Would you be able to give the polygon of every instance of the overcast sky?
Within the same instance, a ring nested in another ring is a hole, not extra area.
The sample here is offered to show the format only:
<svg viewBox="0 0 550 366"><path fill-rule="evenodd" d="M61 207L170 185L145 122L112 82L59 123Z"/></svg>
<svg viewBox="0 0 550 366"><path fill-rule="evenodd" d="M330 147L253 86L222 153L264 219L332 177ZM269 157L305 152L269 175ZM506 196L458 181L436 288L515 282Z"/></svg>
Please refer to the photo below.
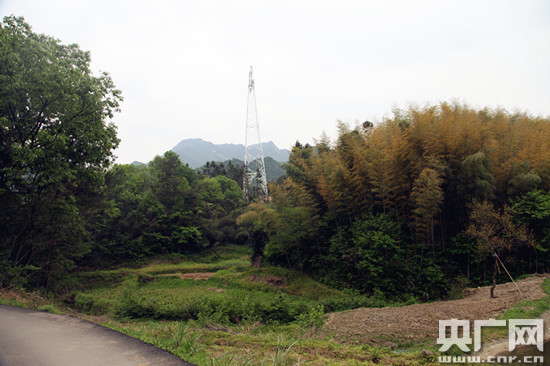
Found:
<svg viewBox="0 0 550 366"><path fill-rule="evenodd" d="M262 1L118 0L0 0L0 15L24 16L35 32L51 35L66 43L78 43L82 49L91 51L93 71L107 71L123 94L122 112L114 117L122 143L116 153L119 163L129 163L135 160L146 162L170 149L183 139L198 137L216 143L244 143L249 66L254 66L257 107L262 141L274 141L280 148L290 148L296 140L310 143L324 132L334 139L337 120L353 123L366 120L381 121L395 107L406 108L412 103L421 105L457 99L474 107L503 107L510 111L526 111L534 115L550 116L550 0L361 1L283 0Z"/></svg>

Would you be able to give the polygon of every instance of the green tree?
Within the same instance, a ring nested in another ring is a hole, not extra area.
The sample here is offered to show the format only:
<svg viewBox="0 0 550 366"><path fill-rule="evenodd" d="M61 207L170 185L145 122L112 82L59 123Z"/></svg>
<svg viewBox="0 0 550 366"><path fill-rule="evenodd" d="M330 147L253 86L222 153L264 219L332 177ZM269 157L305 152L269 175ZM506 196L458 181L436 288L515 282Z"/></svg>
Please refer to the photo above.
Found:
<svg viewBox="0 0 550 366"><path fill-rule="evenodd" d="M406 252L402 246L402 239L403 235L400 226L396 220L388 214L377 214L370 212L356 219L350 229L339 229L330 240L330 253L327 257L331 275L335 279L348 284L363 291L371 292L376 289L388 294L397 295L406 291L407 280Z"/></svg>
<svg viewBox="0 0 550 366"><path fill-rule="evenodd" d="M168 151L162 156L156 156L150 164L151 173L155 179L153 187L154 194L165 207L166 212L170 214L182 209L186 206L189 207L194 198L191 191L191 187L190 183L194 183L198 180L197 175L193 170L183 164L176 153L172 151Z"/></svg>
<svg viewBox="0 0 550 366"><path fill-rule="evenodd" d="M43 284L48 285L52 275L59 274L73 265L73 261L89 251L88 235L85 220L93 215L95 195L103 183L103 173L113 160L112 150L118 145L115 126L108 121L118 109L121 96L107 73L95 77L90 70L90 54L81 50L76 44L66 45L51 37L34 33L24 19L11 16L3 19L0 30L0 174L0 252L3 265L12 276L3 280L12 283L22 272L17 269L32 268L32 273L41 273Z"/></svg>
<svg viewBox="0 0 550 366"><path fill-rule="evenodd" d="M269 236L274 234L276 222L276 214L274 210L269 207L263 202L254 202L249 204L246 211L238 217L236 221L238 225L248 230L249 242L253 250L253 254L252 258L254 262L254 267L259 267L264 253L264 249Z"/></svg>
<svg viewBox="0 0 550 366"><path fill-rule="evenodd" d="M269 238L269 242L266 248L266 255L271 262L301 269L315 267L322 263L318 239L320 222L315 200L302 184L296 183L288 178L283 180L281 184L274 186L270 186L270 190L274 209L276 213L275 228Z"/></svg>
<svg viewBox="0 0 550 366"><path fill-rule="evenodd" d="M539 190L533 190L522 195L512 201L514 217L520 222L528 225L532 230L536 240L536 256L535 271L539 272L539 263L543 263L542 272L548 272L548 253L550 250L550 193Z"/></svg>
<svg viewBox="0 0 550 366"><path fill-rule="evenodd" d="M495 179L489 169L490 161L486 154L481 151L467 157L462 163L461 179L462 183L462 191L468 202L472 202L474 200L480 200L484 201L494 198L495 184Z"/></svg>
<svg viewBox="0 0 550 366"><path fill-rule="evenodd" d="M172 151L168 151L162 157L157 155L149 165L150 173L153 178L152 192L163 207L160 213L149 227L145 234L145 241L147 245L153 252L162 253L197 251L202 247L205 231L201 229L201 222L199 216L201 212L200 194L197 190L198 174L182 163L177 154Z"/></svg>
<svg viewBox="0 0 550 366"><path fill-rule="evenodd" d="M115 165L105 174L105 188L100 201L102 213L97 215L93 223L94 234L93 238L95 245L90 254L85 259L85 264L98 266L115 263L119 263L136 260L152 254L152 249L144 244L144 235L154 229L158 217L164 213L164 207L155 196L152 191L154 179L148 167L144 165L139 166L129 165Z"/></svg>
<svg viewBox="0 0 550 366"><path fill-rule="evenodd" d="M198 183L199 209L201 220L201 226L210 245L214 245L222 242L235 241L238 229L235 222L234 211L240 208L244 205L244 197L243 192L235 181L222 175L211 178L204 178Z"/></svg>
<svg viewBox="0 0 550 366"><path fill-rule="evenodd" d="M306 169L311 166L310 160L313 154L313 148L309 144L303 145L300 142L296 141L295 145L292 149L291 153L289 157L289 161L283 166L287 175L297 182L303 183L307 182Z"/></svg>
<svg viewBox="0 0 550 366"><path fill-rule="evenodd" d="M528 162L524 162L526 163L516 164L512 170L514 174L513 175L508 182L508 186L507 193L511 196L523 194L535 190L542 182L542 180L535 170L531 168L531 164Z"/></svg>

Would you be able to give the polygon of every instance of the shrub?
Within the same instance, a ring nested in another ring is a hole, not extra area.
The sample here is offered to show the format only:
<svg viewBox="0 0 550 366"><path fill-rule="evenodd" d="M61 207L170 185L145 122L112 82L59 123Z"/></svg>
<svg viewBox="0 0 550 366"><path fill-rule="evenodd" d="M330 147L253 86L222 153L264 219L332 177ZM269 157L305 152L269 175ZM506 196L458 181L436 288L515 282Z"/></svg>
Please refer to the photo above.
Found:
<svg viewBox="0 0 550 366"><path fill-rule="evenodd" d="M152 281L153 279L153 278L150 274L144 273L139 273L137 279L138 285L144 285Z"/></svg>
<svg viewBox="0 0 550 366"><path fill-rule="evenodd" d="M451 300L462 299L464 296L464 290L467 286L469 282L468 278L464 276L460 276L456 277L451 286L451 288L449 292L449 299Z"/></svg>
<svg viewBox="0 0 550 366"><path fill-rule="evenodd" d="M323 326L325 322L326 317L323 304L317 306L310 309L309 313L300 314L297 320L298 324L303 328L319 328Z"/></svg>
<svg viewBox="0 0 550 366"><path fill-rule="evenodd" d="M36 309L40 311L47 312L56 314L60 314L60 313L55 306L51 304L46 304L48 305L43 305L37 308L39 309Z"/></svg>
<svg viewBox="0 0 550 366"><path fill-rule="evenodd" d="M155 304L150 303L146 304L140 301L134 293L135 291L129 287L125 287L122 292L119 301L115 307L114 312L115 317L120 319L133 318L155 318L155 315L157 315L156 308Z"/></svg>
<svg viewBox="0 0 550 366"><path fill-rule="evenodd" d="M107 313L110 308L112 308L112 302L106 299L94 297L92 294L84 293L77 293L75 296L74 302L76 309L81 312L93 315L102 315Z"/></svg>

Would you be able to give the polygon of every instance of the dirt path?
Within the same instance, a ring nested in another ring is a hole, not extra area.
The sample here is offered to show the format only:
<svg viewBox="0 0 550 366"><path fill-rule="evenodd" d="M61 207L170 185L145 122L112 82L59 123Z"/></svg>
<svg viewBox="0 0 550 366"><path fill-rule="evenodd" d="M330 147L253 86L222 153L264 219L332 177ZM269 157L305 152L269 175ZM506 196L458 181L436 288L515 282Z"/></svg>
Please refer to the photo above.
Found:
<svg viewBox="0 0 550 366"><path fill-rule="evenodd" d="M183 279L205 280L206 280L215 275L217 273L213 272L208 272L206 273L180 273L162 274L158 276L161 276L170 277L174 276Z"/></svg>
<svg viewBox="0 0 550 366"><path fill-rule="evenodd" d="M451 319L480 320L494 318L512 306L524 300L533 300L541 298L545 295L542 289L541 285L545 277L535 276L516 282L522 292L520 295L513 283L509 283L498 285L495 291L496 299L489 299L489 287L484 287L473 290L464 299L390 308L364 308L331 314L321 332L321 336L333 336L335 340L343 343L360 344L368 343L383 345L387 345L397 341L401 343L426 341L435 344L438 334L439 320Z"/></svg>
<svg viewBox="0 0 550 366"><path fill-rule="evenodd" d="M84 320L59 315L0 305L0 366L94 366L98 365L127 366L179 366L192 365L167 352L139 340L109 329L97 325Z"/></svg>

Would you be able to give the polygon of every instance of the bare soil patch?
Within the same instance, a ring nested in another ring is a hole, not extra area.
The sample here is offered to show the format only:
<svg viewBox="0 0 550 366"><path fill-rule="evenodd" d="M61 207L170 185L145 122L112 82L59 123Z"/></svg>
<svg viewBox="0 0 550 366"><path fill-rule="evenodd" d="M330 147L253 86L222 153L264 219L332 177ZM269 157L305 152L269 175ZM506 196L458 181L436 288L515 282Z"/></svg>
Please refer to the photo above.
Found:
<svg viewBox="0 0 550 366"><path fill-rule="evenodd" d="M545 276L534 276L516 282L522 293L520 294L512 282L498 285L495 290L496 298L490 299L490 286L479 288L468 292L467 296L461 300L443 301L399 307L373 308L363 308L330 314L326 323L320 332L322 337L332 335L336 341L348 344L363 344L367 343L385 345L394 342L426 342L435 343L438 336L439 321L453 318L467 320L486 319L495 318L506 310L518 303L525 300L535 300L545 296L541 286Z"/></svg>
<svg viewBox="0 0 550 366"><path fill-rule="evenodd" d="M228 291L225 289L216 288L212 287L207 287L206 289L210 291L212 291L218 293L223 293Z"/></svg>
<svg viewBox="0 0 550 366"><path fill-rule="evenodd" d="M255 282L257 281L262 282L269 284L269 285L280 289L285 288L286 288L287 282L287 277L281 276L260 276L254 275L249 277L249 280Z"/></svg>
<svg viewBox="0 0 550 366"><path fill-rule="evenodd" d="M215 275L215 272L208 272L204 273L182 273L164 274L160 276L174 276L179 277L183 279L206 280Z"/></svg>

